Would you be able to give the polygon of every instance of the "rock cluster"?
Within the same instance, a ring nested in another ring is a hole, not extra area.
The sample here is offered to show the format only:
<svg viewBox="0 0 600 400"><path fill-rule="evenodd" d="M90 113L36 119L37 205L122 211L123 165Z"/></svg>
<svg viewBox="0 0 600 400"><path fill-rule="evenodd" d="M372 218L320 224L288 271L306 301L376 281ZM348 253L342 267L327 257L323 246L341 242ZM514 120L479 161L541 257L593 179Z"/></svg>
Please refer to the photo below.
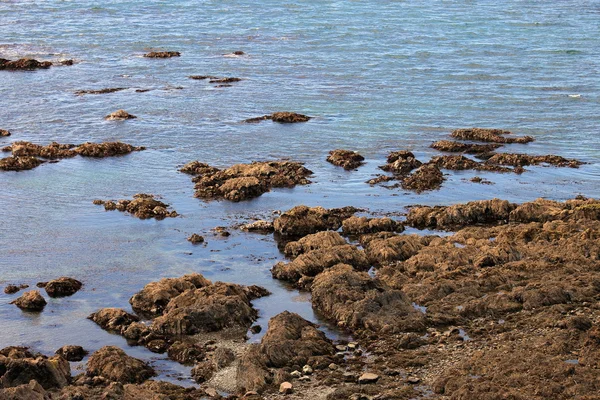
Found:
<svg viewBox="0 0 600 400"><path fill-rule="evenodd" d="M46 61L41 62L34 59L24 58L13 61L8 60L0 58L0 70L28 70L43 69L47 69L52 66L52 62Z"/></svg>
<svg viewBox="0 0 600 400"><path fill-rule="evenodd" d="M94 200L94 204L99 205L103 205L106 211L117 210L123 212L127 212L136 217L142 219L154 218L160 220L168 217L173 218L178 216L178 214L175 210L169 211L168 209L169 205L160 201L155 199L154 195L139 193L134 195L132 200L124 199L116 201L106 200Z"/></svg>
<svg viewBox="0 0 600 400"><path fill-rule="evenodd" d="M337 149L329 152L329 155L326 160L334 165L342 167L347 170L351 170L355 169L364 164L364 157L356 152L348 150Z"/></svg>
<svg viewBox="0 0 600 400"><path fill-rule="evenodd" d="M181 53L180 52L172 51L160 51L156 52L155 51L144 54L144 57L149 58L165 58L180 57Z"/></svg>
<svg viewBox="0 0 600 400"><path fill-rule="evenodd" d="M259 117L251 118L242 122L249 123L255 123L260 122L266 120L272 120L273 122L284 123L292 123L305 122L309 121L312 117L292 112L276 112L270 115L266 115Z"/></svg>
<svg viewBox="0 0 600 400"><path fill-rule="evenodd" d="M311 182L306 178L313 173L299 163L287 161L259 162L254 162L250 164L237 164L225 169L221 170L200 162L195 161L185 165L180 171L194 175L193 182L195 182L195 196L205 200L225 199L235 202L251 199L259 196L269 191L273 188L289 188L299 185L305 185Z"/></svg>
<svg viewBox="0 0 600 400"><path fill-rule="evenodd" d="M84 157L101 158L128 154L134 151L140 151L146 149L143 147L137 147L121 142L85 143L80 145L66 144L62 144L55 142L45 146L23 141L19 141L3 148L2 151L8 152L12 152L12 157L7 157L0 160L0 170L15 171L33 169L46 161L41 159L54 160L74 157L78 155Z"/></svg>

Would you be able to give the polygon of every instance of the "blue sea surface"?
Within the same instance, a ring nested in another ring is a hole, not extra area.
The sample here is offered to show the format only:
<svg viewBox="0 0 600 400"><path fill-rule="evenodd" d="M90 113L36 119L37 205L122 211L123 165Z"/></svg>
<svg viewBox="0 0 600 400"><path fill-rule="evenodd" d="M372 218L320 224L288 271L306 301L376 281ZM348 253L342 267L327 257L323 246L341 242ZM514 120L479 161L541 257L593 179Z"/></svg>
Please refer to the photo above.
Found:
<svg viewBox="0 0 600 400"><path fill-rule="evenodd" d="M211 235L214 226L230 226L256 217L273 218L274 210L286 210L298 204L329 207L352 205L369 209L370 214L401 213L410 204L447 204L498 197L519 203L541 197L564 200L580 195L600 198L600 1L552 1L306 1L297 3L274 1L46 1L0 1L0 58L74 59L76 64L29 72L0 71L0 128L12 131L12 137L0 138L0 148L14 141L75 143L119 140L148 149L122 157L93 160L78 157L45 164L31 171L0 173L0 283L34 283L68 275L84 281L84 290L71 297L51 300L42 314L26 314L8 303L17 296L0 294L0 347L25 344L48 354L65 344L79 344L91 351L110 343L122 346L131 354L154 362L164 378L190 385L189 370L143 348L129 348L122 337L107 333L85 318L101 307L129 307L128 298L148 282L196 271L210 279L266 286L274 295L256 302L263 328L270 317L287 308L315 321L308 297L271 279L270 266L283 259L272 237L236 231L227 239ZM389 151L410 149L422 162L439 153L428 147L435 140L447 139L453 129L474 126L500 128L537 139L528 145L507 145L500 151L559 155L587 162L579 168L529 167L523 175L448 171L442 189L420 194L365 184L378 173ZM285 158L303 162L314 172L311 185L273 191L249 202L202 202L193 197L193 182L177 168L194 159L222 168L240 162ZM183 216L173 219L144 221L91 204L93 199L122 199L141 192L158 194ZM338 148L356 150L365 156L367 165L349 173L324 161L329 151ZM240 121L277 111L295 111L315 117L307 123L287 125L274 123L245 124ZM192 74L243 78L229 88L187 78ZM123 122L104 121L105 115L122 108L139 118ZM180 51L181 57L149 60L142 54L154 50ZM77 96L76 91L114 87L128 88L112 94ZM195 247L185 240L193 232L205 235L208 244ZM477 174L495 184L482 186L468 180ZM330 335L342 334L324 325Z"/></svg>

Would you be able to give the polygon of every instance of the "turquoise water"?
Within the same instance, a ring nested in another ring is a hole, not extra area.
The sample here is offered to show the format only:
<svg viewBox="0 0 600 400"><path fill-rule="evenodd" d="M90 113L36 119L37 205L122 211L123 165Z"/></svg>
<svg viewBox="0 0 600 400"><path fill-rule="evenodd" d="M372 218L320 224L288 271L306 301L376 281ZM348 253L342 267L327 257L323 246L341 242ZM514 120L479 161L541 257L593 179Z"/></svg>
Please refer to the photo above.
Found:
<svg viewBox="0 0 600 400"><path fill-rule="evenodd" d="M33 72L0 72L0 128L11 130L14 136L0 139L0 147L15 140L70 143L120 140L149 149L126 157L98 160L70 159L22 173L0 173L0 283L30 283L67 275L83 280L85 289L71 298L50 301L43 314L27 315L7 303L15 297L0 294L0 347L24 343L48 354L64 344L80 344L92 351L108 343L118 344L135 356L153 360L162 370L162 378L187 379L188 371L142 348L128 348L122 338L106 333L84 318L90 313L105 306L128 307L128 298L148 282L197 270L211 279L267 286L275 295L257 302L263 327L270 316L288 308L314 320L308 299L270 279L269 268L282 258L271 237L235 232L227 240L211 236L210 229L291 208L296 204L367 207L373 214L403 211L406 204L445 204L498 197L520 202L542 197L565 200L579 194L600 198L600 36L600 4L596 1L523 2L461 1L413 2L391 1L309 1L296 4L271 1L131 2L0 1L0 58L29 57L46 60L75 59L76 65ZM483 186L466 181L474 172L450 173L442 189L420 195L365 185L391 150L410 149L424 162L437 152L427 148L432 141L447 138L452 129L472 126L495 127L536 137L534 144L505 146L504 151L562 155L588 162L579 169L532 167L522 175L476 174L496 183ZM291 190L277 190L245 203L205 202L193 198L193 183L176 169L194 158L222 168L234 163L287 157L304 162L315 173L312 185ZM141 191L158 194L183 216L162 221L142 221L92 205L92 199L123 199ZM296 111L316 117L304 125L240 124L243 119L283 110ZM357 171L347 173L323 161L334 148L358 150L368 163ZM236 76L244 80L226 89L186 78L190 75ZM104 121L103 117L121 107L139 118L125 123ZM149 50L180 50L182 57L163 60L142 58ZM76 96L75 90L127 87L113 94ZM206 236L208 245L195 248L184 239L195 231ZM226 56L237 49L247 53L243 57ZM154 89L138 94L135 89Z"/></svg>

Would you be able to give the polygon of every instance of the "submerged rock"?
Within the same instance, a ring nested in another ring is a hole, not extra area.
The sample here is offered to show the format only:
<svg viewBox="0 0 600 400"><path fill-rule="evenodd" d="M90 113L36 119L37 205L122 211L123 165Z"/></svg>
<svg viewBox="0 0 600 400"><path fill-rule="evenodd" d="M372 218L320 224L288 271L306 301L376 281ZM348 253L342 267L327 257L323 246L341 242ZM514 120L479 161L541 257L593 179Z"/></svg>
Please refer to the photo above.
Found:
<svg viewBox="0 0 600 400"><path fill-rule="evenodd" d="M186 239L193 244L197 244L204 243L205 240L204 237L195 233Z"/></svg>
<svg viewBox="0 0 600 400"><path fill-rule="evenodd" d="M164 51L154 52L155 51L144 54L144 57L149 58L166 58L177 57L181 56L181 52L171 51Z"/></svg>
<svg viewBox="0 0 600 400"><path fill-rule="evenodd" d="M134 115L130 114L124 110L120 109L110 114L105 117L106 120L125 120L138 118Z"/></svg>
<svg viewBox="0 0 600 400"><path fill-rule="evenodd" d="M455 130L451 133L451 137L459 139L506 144L504 143L516 143L525 144L534 141L534 138L530 136L519 137L507 136L513 134L509 131L497 129L473 128L468 129L459 129Z"/></svg>
<svg viewBox="0 0 600 400"><path fill-rule="evenodd" d="M54 280L49 281L44 288L50 297L61 297L70 296L78 291L82 287L82 283L75 279L67 277L61 277Z"/></svg>
<svg viewBox="0 0 600 400"><path fill-rule="evenodd" d="M481 171L500 172L504 173L509 172L516 172L515 170L508 168L499 166L494 163L489 161L485 163L478 162L461 155L451 155L449 156L437 156L432 158L429 163L435 165L439 168L451 170L474 170Z"/></svg>
<svg viewBox="0 0 600 400"><path fill-rule="evenodd" d="M71 144L62 144L54 142L46 146L39 145L24 141L18 141L13 143L5 149L11 151L14 157L21 157L32 156L50 159L56 159L75 157L77 154L74 150L75 145Z"/></svg>
<svg viewBox="0 0 600 400"><path fill-rule="evenodd" d="M502 144L476 144L459 142L447 140L441 140L432 144L430 147L440 151L449 152L455 152L473 154L483 154L492 152L496 150L497 148L502 147Z"/></svg>
<svg viewBox="0 0 600 400"><path fill-rule="evenodd" d="M34 59L24 58L13 61L8 60L0 58L0 70L25 70L46 69L52 66L52 63L48 61L41 62Z"/></svg>
<svg viewBox="0 0 600 400"><path fill-rule="evenodd" d="M342 167L347 170L351 170L355 169L364 164L364 157L356 152L347 150L338 149L329 152L329 155L326 160L334 165Z"/></svg>
<svg viewBox="0 0 600 400"><path fill-rule="evenodd" d="M123 383L141 383L150 378L156 375L155 370L143 361L129 356L121 349L114 346L105 346L100 349L91 355L87 364L86 374L92 377L99 376L111 381Z"/></svg>
<svg viewBox="0 0 600 400"><path fill-rule="evenodd" d="M13 294L18 292L21 290L29 287L29 285L23 284L16 286L18 285L8 284L4 289L4 293L7 294Z"/></svg>
<svg viewBox="0 0 600 400"><path fill-rule="evenodd" d="M12 300L10 304L14 304L18 307L24 310L29 311L42 311L47 303L43 297L38 290L33 290L26 292L16 300Z"/></svg>
<svg viewBox="0 0 600 400"><path fill-rule="evenodd" d="M11 132L7 131L9 130L0 129L0 137L6 137L11 136Z"/></svg>
<svg viewBox="0 0 600 400"><path fill-rule="evenodd" d="M445 179L438 167L432 164L425 164L409 175L403 180L401 184L404 189L413 190L419 193L423 191L431 190L439 188Z"/></svg>
<svg viewBox="0 0 600 400"><path fill-rule="evenodd" d="M66 345L57 350L56 350L55 354L59 355L68 361L78 362L82 360L88 353L83 347L74 345Z"/></svg>
<svg viewBox="0 0 600 400"><path fill-rule="evenodd" d="M87 317L98 325L103 329L114 332L120 333L129 327L133 323L139 321L138 317L118 308L103 308Z"/></svg>
<svg viewBox="0 0 600 400"><path fill-rule="evenodd" d="M119 87L117 88L107 88L95 90L80 90L75 92L76 95L92 94L96 95L97 94L105 94L112 93L128 89L126 88Z"/></svg>
<svg viewBox="0 0 600 400"><path fill-rule="evenodd" d="M320 207L309 207L301 205L290 209L274 220L274 228L277 233L283 236L300 237L313 233L326 230L338 230L342 225L342 221L350 217L359 210L353 207L348 207L333 209L327 209Z"/></svg>
<svg viewBox="0 0 600 400"><path fill-rule="evenodd" d="M263 220L259 220L251 223L245 224L240 226L240 229L244 231L251 232L269 233L274 231L274 227L272 222Z"/></svg>
<svg viewBox="0 0 600 400"><path fill-rule="evenodd" d="M156 218L158 221L168 217L174 218L178 216L177 211L168 211L169 205L160 201L155 199L154 195L141 193L133 196L133 200L122 199L116 202L110 201L94 200L93 204L100 205L104 205L106 211L117 210L123 212L127 212L136 217L142 219Z"/></svg>
<svg viewBox="0 0 600 400"><path fill-rule="evenodd" d="M222 171L202 163L196 162L186 164L181 171L192 174L198 174L194 179L196 192L194 196L206 200L221 199L221 198L236 202L257 197L274 188L293 187L297 185L305 185L311 182L306 178L313 174L300 163L285 161L279 162L254 162L250 164L237 164Z"/></svg>
<svg viewBox="0 0 600 400"><path fill-rule="evenodd" d="M292 123L305 122L309 121L312 117L301 114L290 112L276 112L269 115L265 115L261 117L257 117L248 119L242 122L249 123L255 123L260 122L266 120L272 120L273 122L286 123Z"/></svg>

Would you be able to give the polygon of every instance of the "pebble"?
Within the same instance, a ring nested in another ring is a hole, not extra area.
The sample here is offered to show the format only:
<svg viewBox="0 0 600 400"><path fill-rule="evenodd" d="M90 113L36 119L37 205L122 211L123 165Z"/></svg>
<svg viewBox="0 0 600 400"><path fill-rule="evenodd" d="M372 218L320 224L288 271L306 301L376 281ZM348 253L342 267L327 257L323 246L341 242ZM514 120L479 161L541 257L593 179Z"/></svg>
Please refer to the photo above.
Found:
<svg viewBox="0 0 600 400"><path fill-rule="evenodd" d="M337 364L333 363L330 363L328 367L331 370L336 370L338 368Z"/></svg>
<svg viewBox="0 0 600 400"><path fill-rule="evenodd" d="M291 383L289 382L285 382L281 383L279 390L280 393L285 394L291 394L293 391L293 387Z"/></svg>
<svg viewBox="0 0 600 400"><path fill-rule="evenodd" d="M293 371L290 375L294 378L299 378L303 375L302 374L300 371L294 370L296 371Z"/></svg>
<svg viewBox="0 0 600 400"><path fill-rule="evenodd" d="M420 378L419 378L415 376L409 376L407 380L408 383L413 384L418 384L420 382Z"/></svg>
<svg viewBox="0 0 600 400"><path fill-rule="evenodd" d="M347 346L345 345L336 345L336 350L340 352L345 352L347 350Z"/></svg>
<svg viewBox="0 0 600 400"><path fill-rule="evenodd" d="M380 379L379 375L372 373L367 373L369 372L365 373L364 373L359 377L358 382L360 384L366 384L375 383Z"/></svg>
<svg viewBox="0 0 600 400"><path fill-rule="evenodd" d="M313 373L313 369L308 365L306 365L302 368L302 372L306 375L311 375Z"/></svg>

